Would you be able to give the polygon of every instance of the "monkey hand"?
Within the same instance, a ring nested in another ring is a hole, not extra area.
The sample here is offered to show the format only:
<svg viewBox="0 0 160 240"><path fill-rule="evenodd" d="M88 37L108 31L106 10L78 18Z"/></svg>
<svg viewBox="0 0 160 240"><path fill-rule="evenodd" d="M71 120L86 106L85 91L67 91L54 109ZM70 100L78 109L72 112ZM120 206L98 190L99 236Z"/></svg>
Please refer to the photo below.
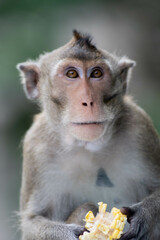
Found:
<svg viewBox="0 0 160 240"><path fill-rule="evenodd" d="M146 206L143 205L143 202L136 204L131 207L123 207L120 209L123 214L127 215L127 221L129 222L130 226L129 230L125 233L123 234L119 240L149 240L150 238L150 234L152 233L153 225L153 224L155 221L156 220L152 219L152 216L149 210Z"/></svg>
<svg viewBox="0 0 160 240"><path fill-rule="evenodd" d="M83 234L83 233L86 229L82 226L75 224L67 224L68 227L70 232L69 232L68 236L65 236L65 239L68 240L75 240L79 239L79 236Z"/></svg>

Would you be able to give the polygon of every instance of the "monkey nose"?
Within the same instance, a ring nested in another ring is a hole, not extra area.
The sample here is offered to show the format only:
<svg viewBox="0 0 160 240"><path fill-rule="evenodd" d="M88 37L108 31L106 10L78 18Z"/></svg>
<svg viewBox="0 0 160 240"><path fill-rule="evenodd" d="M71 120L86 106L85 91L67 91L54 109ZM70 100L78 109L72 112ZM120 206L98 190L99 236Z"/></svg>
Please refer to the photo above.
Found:
<svg viewBox="0 0 160 240"><path fill-rule="evenodd" d="M82 105L87 107L88 106L93 106L93 102L82 102Z"/></svg>

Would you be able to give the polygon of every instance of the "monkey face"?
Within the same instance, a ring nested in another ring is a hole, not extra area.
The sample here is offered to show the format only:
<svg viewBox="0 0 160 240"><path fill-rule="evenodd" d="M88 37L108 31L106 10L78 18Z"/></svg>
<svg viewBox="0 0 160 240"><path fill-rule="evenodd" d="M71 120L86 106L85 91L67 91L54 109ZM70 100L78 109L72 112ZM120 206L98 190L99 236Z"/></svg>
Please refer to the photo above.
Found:
<svg viewBox="0 0 160 240"><path fill-rule="evenodd" d="M52 72L51 78L52 86L52 100L57 106L61 112L61 117L62 125L66 128L69 133L77 139L87 141L93 141L99 138L104 134L107 127L112 121L115 115L114 106L113 102L117 95L114 94L114 85L112 81L111 71L110 71L109 67L105 61L99 60L83 61L75 59L69 59L67 58L58 63L54 68Z"/></svg>

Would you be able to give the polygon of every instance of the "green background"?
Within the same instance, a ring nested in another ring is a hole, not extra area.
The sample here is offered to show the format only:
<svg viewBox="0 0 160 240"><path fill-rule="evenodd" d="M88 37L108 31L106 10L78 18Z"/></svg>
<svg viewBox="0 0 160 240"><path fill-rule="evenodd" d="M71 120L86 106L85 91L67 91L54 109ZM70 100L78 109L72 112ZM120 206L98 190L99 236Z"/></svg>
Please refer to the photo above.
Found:
<svg viewBox="0 0 160 240"><path fill-rule="evenodd" d="M21 86L18 72L15 67L17 63L37 58L39 54L50 51L66 43L71 37L73 28L89 33L94 37L94 41L98 46L121 55L125 55L137 61L137 65L134 70L130 86L130 92L134 97L137 103L150 115L157 130L160 133L160 63L160 4L159 0L150 1L144 0L124 1L126 0L96 0L91 1L87 0L76 1L70 0L66 1L62 0L12 0L0 1L0 191L0 225L1 239L6 240L15 240L20 239L20 234L18 230L18 220L14 211L18 211L21 174L22 156L21 147L24 134L31 124L33 114L38 112L38 107L26 99Z"/></svg>

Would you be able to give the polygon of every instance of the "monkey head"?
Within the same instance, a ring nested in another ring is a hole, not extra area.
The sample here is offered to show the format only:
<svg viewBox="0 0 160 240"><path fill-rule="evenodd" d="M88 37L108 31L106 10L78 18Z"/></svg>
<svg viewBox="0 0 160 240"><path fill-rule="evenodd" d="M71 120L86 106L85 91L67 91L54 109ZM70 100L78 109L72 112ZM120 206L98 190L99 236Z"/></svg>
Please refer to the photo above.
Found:
<svg viewBox="0 0 160 240"><path fill-rule="evenodd" d="M75 31L73 33L73 38L65 45L58 49L40 56L37 61L28 61L17 66L21 74L24 89L28 98L34 100L36 99L45 113L49 126L62 135L62 131L73 138L83 141L94 141L100 138L105 134L107 129L114 124L115 120L120 114L123 104L123 98L126 92L128 82L131 69L136 63L126 57L117 57L103 50L97 48L92 42L90 37Z"/></svg>

